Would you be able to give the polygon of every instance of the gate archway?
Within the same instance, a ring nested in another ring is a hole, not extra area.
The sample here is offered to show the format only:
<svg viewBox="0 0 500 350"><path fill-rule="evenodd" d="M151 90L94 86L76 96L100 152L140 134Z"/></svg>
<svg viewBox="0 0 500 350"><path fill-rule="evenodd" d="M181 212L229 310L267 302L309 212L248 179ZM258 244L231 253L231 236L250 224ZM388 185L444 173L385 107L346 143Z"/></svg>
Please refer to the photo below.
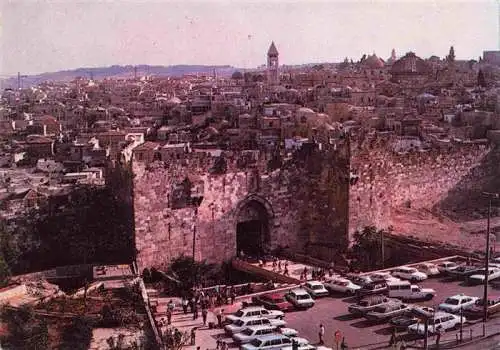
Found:
<svg viewBox="0 0 500 350"><path fill-rule="evenodd" d="M270 205L266 200L257 196L253 195L248 197L239 204L236 211L236 244L237 254L242 252L247 256L257 257L264 254L268 249L270 241L270 231L272 224L274 214Z"/></svg>

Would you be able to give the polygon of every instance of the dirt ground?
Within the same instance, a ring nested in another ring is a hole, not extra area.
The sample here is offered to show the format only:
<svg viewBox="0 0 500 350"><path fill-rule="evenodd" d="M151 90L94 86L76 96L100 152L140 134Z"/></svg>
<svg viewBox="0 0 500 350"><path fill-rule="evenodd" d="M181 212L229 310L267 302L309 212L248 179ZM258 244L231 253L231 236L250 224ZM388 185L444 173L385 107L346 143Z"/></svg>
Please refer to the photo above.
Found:
<svg viewBox="0 0 500 350"><path fill-rule="evenodd" d="M394 229L393 234L412 235L423 240L443 242L463 247L467 247L471 250L484 250L485 242L485 237L484 233L487 225L487 219L482 219L457 223L444 215L440 215L424 209L398 208L392 210L392 225ZM500 217L495 217L491 219L491 229L493 233L496 228L500 230ZM496 239L496 252L500 251L500 242Z"/></svg>

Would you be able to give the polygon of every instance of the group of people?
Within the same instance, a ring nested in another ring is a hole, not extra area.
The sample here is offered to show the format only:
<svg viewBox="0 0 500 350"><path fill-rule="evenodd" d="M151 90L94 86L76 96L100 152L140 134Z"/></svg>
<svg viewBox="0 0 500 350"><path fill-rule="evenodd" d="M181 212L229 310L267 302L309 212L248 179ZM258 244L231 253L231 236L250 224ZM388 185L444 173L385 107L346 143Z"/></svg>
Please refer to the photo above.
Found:
<svg viewBox="0 0 500 350"><path fill-rule="evenodd" d="M310 272L311 276L311 279L316 280L323 280L327 277L327 273L329 277L333 277L334 273L333 267L329 268L328 270L324 268L317 268L311 269L311 271L306 267L305 266L301 273L299 279L302 280L308 280L309 274Z"/></svg>
<svg viewBox="0 0 500 350"><path fill-rule="evenodd" d="M319 327L318 335L319 339L319 345L323 345L325 344L324 340L325 334L325 328L323 324L320 324ZM347 350L348 348L347 344L344 337L342 337L342 340L340 344L341 345L337 345L337 349L343 350ZM337 334L334 335L337 336Z"/></svg>

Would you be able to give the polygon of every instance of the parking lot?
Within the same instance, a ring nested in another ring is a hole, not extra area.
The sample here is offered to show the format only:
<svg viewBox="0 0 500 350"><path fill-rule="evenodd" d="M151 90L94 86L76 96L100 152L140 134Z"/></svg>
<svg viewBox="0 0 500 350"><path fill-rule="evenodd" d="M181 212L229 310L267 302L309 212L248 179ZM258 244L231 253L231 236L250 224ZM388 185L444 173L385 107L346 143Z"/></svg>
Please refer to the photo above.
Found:
<svg viewBox="0 0 500 350"><path fill-rule="evenodd" d="M356 298L352 297L333 296L317 299L314 307L305 311L297 311L286 314L287 326L298 330L300 336L309 339L314 345L318 340L318 332L320 323L324 325L326 332L325 342L327 346L334 347L334 333L339 330L350 347L358 347L367 348L388 343L391 333L391 328L388 323L378 324L371 324L362 317L350 315L347 309L349 304L356 302ZM420 283L422 287L434 289L437 293L433 300L413 303L426 306L437 307L446 297L461 293L472 296L483 297L483 285L469 286L459 281L451 281L445 278L432 278ZM490 295L500 295L500 289L489 288ZM413 340L402 331L401 336L407 340ZM495 327L499 327L494 319Z"/></svg>

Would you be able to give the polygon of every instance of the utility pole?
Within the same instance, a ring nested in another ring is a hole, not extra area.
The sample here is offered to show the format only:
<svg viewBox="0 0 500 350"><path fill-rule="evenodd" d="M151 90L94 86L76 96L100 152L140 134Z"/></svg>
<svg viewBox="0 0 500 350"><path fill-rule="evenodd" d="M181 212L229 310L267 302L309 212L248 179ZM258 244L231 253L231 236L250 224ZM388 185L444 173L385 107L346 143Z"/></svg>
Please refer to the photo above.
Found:
<svg viewBox="0 0 500 350"><path fill-rule="evenodd" d="M483 336L487 335L486 334L486 324L488 316L488 302L487 304L488 296L488 284L489 270L490 248L490 224L492 201L493 198L498 199L500 194L496 193L483 192L483 194L489 197L488 208L487 226L486 237L485 265L485 270L484 274L485 274L484 284L483 307Z"/></svg>
<svg viewBox="0 0 500 350"><path fill-rule="evenodd" d="M385 233L383 229L379 232L381 232L381 260L382 268L384 268L385 262L385 256L384 237L384 233Z"/></svg>

